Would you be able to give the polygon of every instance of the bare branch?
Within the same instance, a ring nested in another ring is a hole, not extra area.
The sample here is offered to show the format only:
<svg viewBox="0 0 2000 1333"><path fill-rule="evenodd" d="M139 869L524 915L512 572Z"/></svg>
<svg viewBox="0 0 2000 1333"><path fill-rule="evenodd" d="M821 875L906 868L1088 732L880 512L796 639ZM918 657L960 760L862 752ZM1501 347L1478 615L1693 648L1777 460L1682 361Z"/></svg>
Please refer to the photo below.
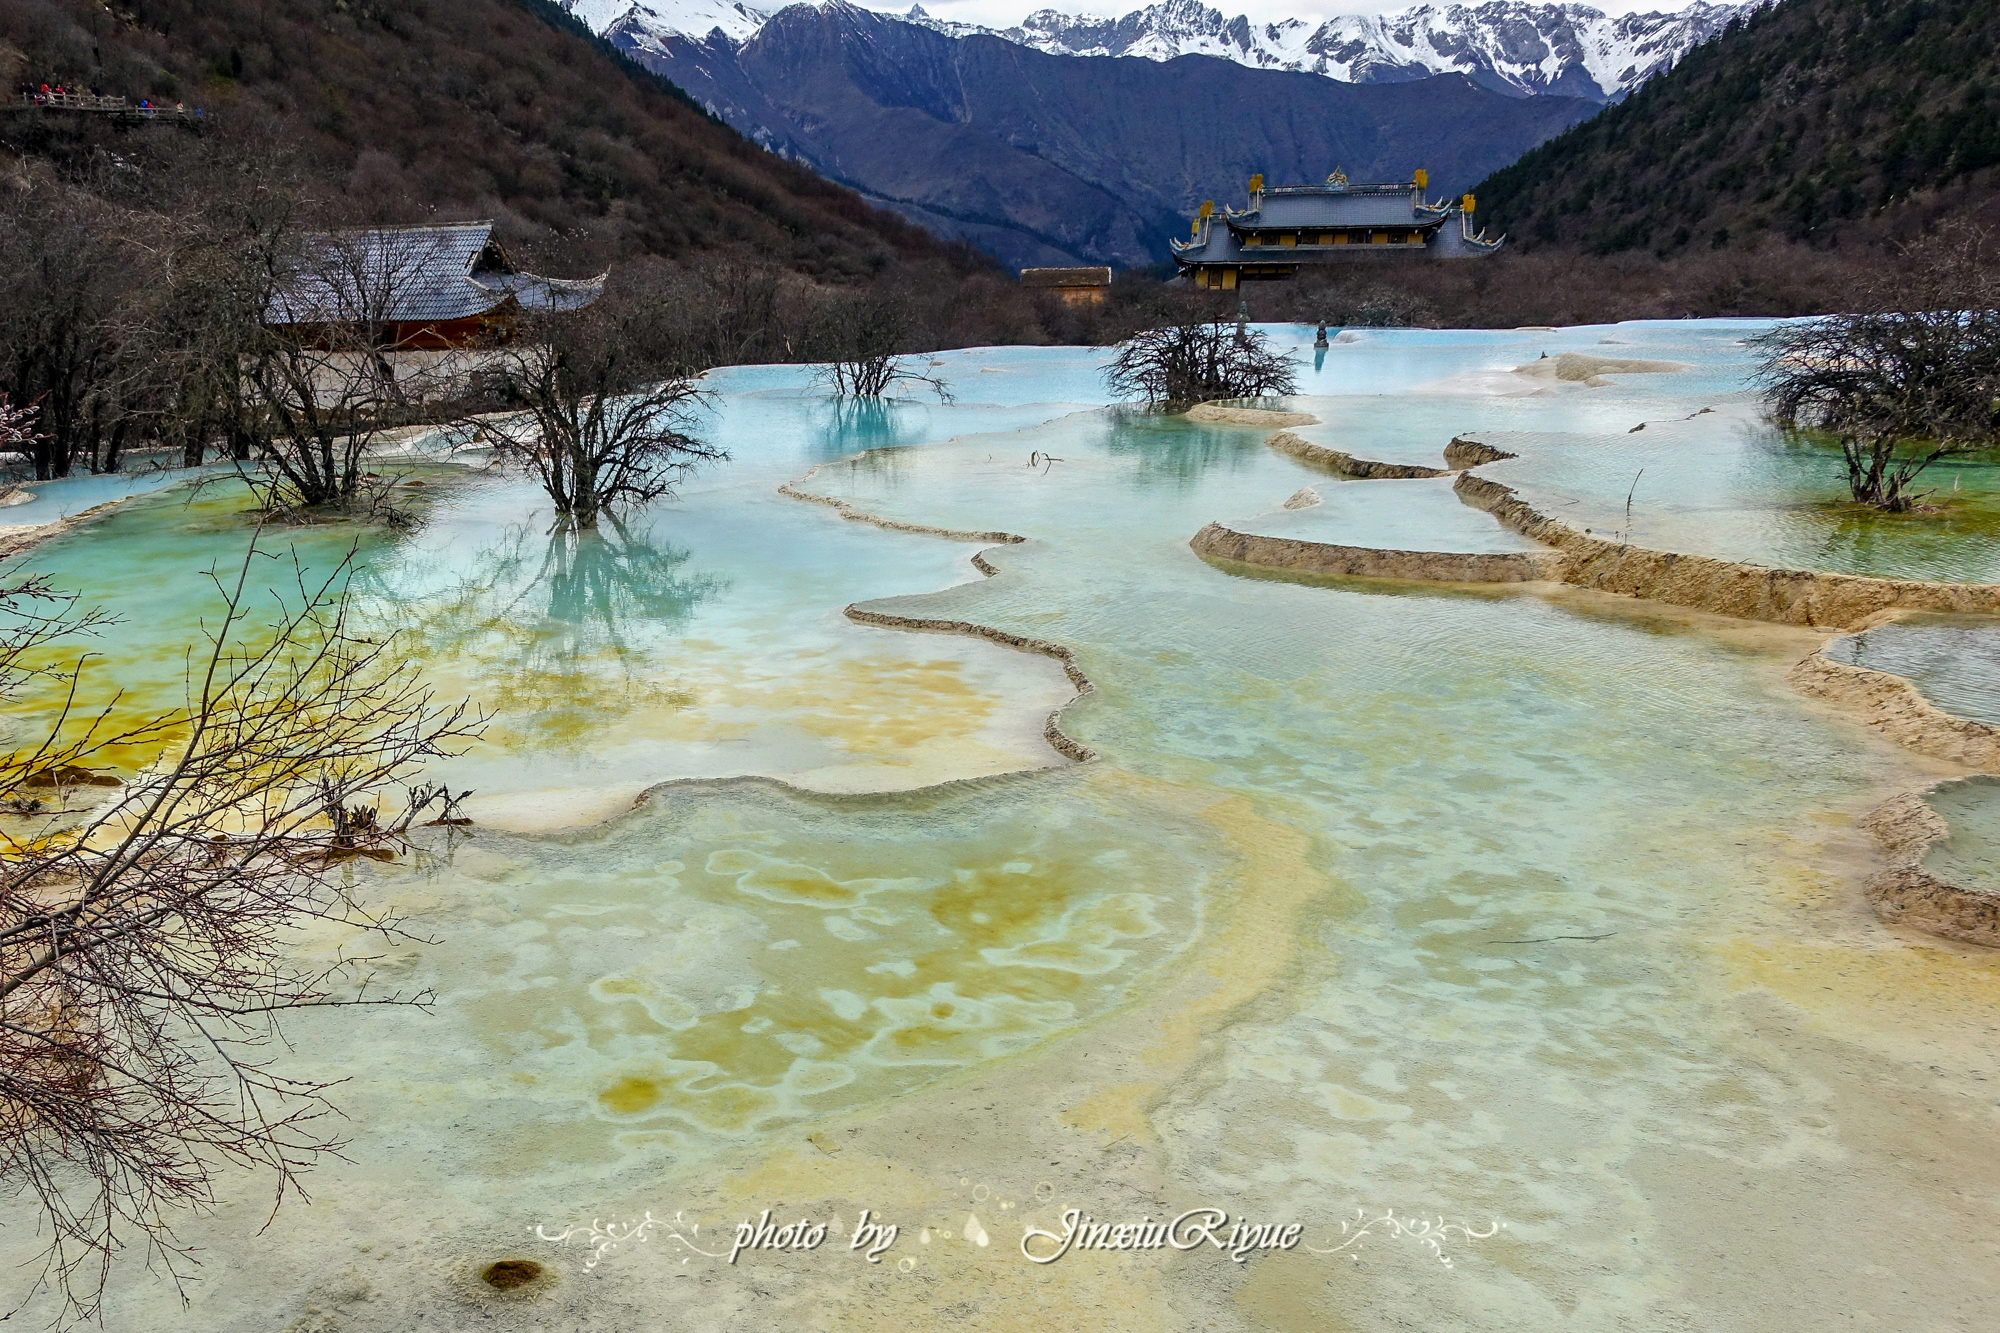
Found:
<svg viewBox="0 0 2000 1333"><path fill-rule="evenodd" d="M122 703L72 727L66 709L30 754L0 757L0 800L15 795L60 756L71 780L101 785L107 748L147 740L160 757L93 807L0 840L0 1175L40 1201L49 1237L40 1278L22 1298L52 1287L66 1320L95 1318L110 1258L134 1245L178 1280L192 1260L171 1229L182 1210L212 1204L215 1171L228 1162L271 1169L280 1202L312 1163L341 1144L326 1128L332 1085L276 1071L274 1016L285 1010L360 1002L354 955L320 967L297 961L287 944L299 923L318 919L389 939L412 939L400 922L356 901L353 859L401 855L417 803L400 818L382 815L385 794L472 739L484 721L464 706L436 701L388 639L370 639L349 627L346 592L353 558L316 577L293 560L279 610L260 626L250 619L254 574L270 557L253 543L223 587L225 613L191 664L184 708L127 718ZM34 582L0 590L1 688L20 681L20 644L42 644L92 621ZM369 1003L423 1003L428 996L389 997Z"/></svg>

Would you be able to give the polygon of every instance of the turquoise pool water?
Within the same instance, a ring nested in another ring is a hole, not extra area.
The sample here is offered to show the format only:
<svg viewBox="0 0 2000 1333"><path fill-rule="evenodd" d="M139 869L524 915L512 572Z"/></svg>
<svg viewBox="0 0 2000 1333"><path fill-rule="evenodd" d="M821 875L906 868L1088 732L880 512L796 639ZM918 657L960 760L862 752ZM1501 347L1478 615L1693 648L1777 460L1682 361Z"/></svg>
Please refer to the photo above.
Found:
<svg viewBox="0 0 2000 1333"><path fill-rule="evenodd" d="M140 1275L121 1276L113 1312L130 1328L651 1327L666 1311L698 1328L972 1327L1774 1329L1850 1319L1945 1329L2000 1316L1991 1171L1992 959L1905 942L1866 914L1857 814L1917 781L1914 760L1794 696L1782 676L1818 639L1773 627L1725 627L1585 594L1439 594L1235 576L1203 563L1186 543L1208 521L1419 551L1521 548L1437 481L1338 483L1263 446L1267 432L1106 409L1090 349L989 349L938 356L956 400L843 413L797 367L718 371L709 429L734 455L665 504L585 539L550 533L545 505L518 477L427 474L414 535L366 539L362 599L436 681L497 710L490 736L450 772L485 801L472 837L363 885L411 913L438 942L383 956L377 982L436 990L435 1010L309 1014L290 1027L299 1068L340 1078L355 1143L268 1231L250 1188L194 1230L220 1254L187 1313ZM1624 525L1625 486L1640 466L1633 541L1707 543L1743 559L1805 551L1827 473L1756 434L1743 389L1745 325L1708 323L1533 332L1365 331L1301 377L1310 437L1364 457L1420 461L1463 433L1523 455L1487 470L1582 526ZM33 562L121 613L119 679L160 691L206 605L198 570L241 553L242 520L160 495L38 550ZM1154 1218L1210 1203L1251 1219L1308 1221L1321 1248L1358 1209L1508 1224L1441 1265L1423 1246L1385 1236L1362 1256L1099 1256L1034 1268L1016 1249L1023 1225L1052 1226L1063 1208ZM686 1209L708 1235L764 1208L894 1216L910 1233L881 1270L829 1251L731 1266L658 1238L590 1269L533 1228ZM840 615L847 603L1066 643L1096 687L1061 723L1102 759L1072 766L1041 742L1042 719L1072 691L1054 664L979 639L861 627ZM806 488L894 521L1025 536L969 564L979 545L878 528L775 492L817 464ZM1515 373L1547 350L1687 365L1587 386ZM500 1305L468 1273L517 1252L562 1274L530 1304ZM1987 555L1948 533L1866 558L1982 578ZM1868 1263L1839 1240L1800 1242L1798 1223L1868 1226ZM282 535L317 566L352 538L331 530ZM1964 1156L1949 1179L1911 1146L1916 1127ZM1278 510L1303 485L1327 497L1320 509Z"/></svg>

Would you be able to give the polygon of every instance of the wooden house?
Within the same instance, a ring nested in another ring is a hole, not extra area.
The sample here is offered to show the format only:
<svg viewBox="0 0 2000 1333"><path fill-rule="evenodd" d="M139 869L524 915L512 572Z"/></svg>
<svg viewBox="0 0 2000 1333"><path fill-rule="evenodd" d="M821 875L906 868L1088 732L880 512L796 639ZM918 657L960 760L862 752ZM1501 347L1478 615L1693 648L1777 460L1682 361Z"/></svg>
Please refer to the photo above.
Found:
<svg viewBox="0 0 2000 1333"><path fill-rule="evenodd" d="M328 348L410 351L452 349L491 345L511 338L524 312L582 309L600 297L605 275L579 281L551 279L518 271L494 237L492 221L319 233L304 239L292 268L267 306L265 322L272 327L307 331Z"/></svg>
<svg viewBox="0 0 2000 1333"><path fill-rule="evenodd" d="M1068 305L1101 305L1108 295L1112 280L1112 271L1109 267L1089 266L1085 267L1042 267L1022 269L1020 276L1021 285L1026 289L1049 292Z"/></svg>

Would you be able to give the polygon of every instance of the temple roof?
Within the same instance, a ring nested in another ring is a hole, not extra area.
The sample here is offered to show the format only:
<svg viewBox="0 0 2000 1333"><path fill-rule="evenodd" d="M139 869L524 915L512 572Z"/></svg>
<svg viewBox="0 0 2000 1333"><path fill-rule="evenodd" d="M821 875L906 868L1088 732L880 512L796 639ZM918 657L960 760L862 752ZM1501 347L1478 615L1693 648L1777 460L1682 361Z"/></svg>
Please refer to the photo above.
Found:
<svg viewBox="0 0 2000 1333"><path fill-rule="evenodd" d="M1176 259L1179 263L1224 263L1244 258L1244 249L1239 238L1226 227L1211 226L1204 227L1204 235L1190 242L1172 241ZM1260 258L1264 247L1258 248Z"/></svg>
<svg viewBox="0 0 2000 1333"><path fill-rule="evenodd" d="M512 300L528 310L572 310L589 305L601 294L604 277L578 281L553 280L518 272L492 237L492 221L459 224L343 231L310 235L304 241L297 270L270 302L265 319L271 324L409 323L450 321L486 314Z"/></svg>
<svg viewBox="0 0 2000 1333"><path fill-rule="evenodd" d="M1329 226L1405 226L1438 221L1442 211L1419 206L1420 195L1409 185L1398 186L1322 187L1296 187L1267 191L1255 196L1252 207L1242 211L1230 210L1225 214L1231 226L1274 228Z"/></svg>

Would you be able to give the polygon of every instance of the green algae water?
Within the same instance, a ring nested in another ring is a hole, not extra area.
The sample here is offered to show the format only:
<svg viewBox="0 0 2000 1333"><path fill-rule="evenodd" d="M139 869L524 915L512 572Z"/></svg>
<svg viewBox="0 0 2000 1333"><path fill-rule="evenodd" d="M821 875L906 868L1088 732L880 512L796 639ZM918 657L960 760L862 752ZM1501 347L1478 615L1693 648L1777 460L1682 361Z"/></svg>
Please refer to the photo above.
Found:
<svg viewBox="0 0 2000 1333"><path fill-rule="evenodd" d="M214 1256L188 1310L137 1271L117 1277L112 1324L143 1329L687 1328L1806 1329L1839 1320L1952 1330L2000 1321L1994 1020L2000 969L1987 954L1885 929L1866 911L1861 813L1928 778L1921 762L1792 692L1784 671L1825 637L1548 588L1445 589L1247 573L1203 562L1187 543L1206 523L1346 545L1439 552L1530 549L1435 480L1342 482L1264 447L1268 427L1199 424L1106 408L1088 349L978 349L937 358L955 400L842 412L797 367L717 371L709 432L734 455L668 503L584 537L555 531L533 486L490 470L435 477L413 534L364 536L358 598L438 685L495 711L486 739L442 776L477 791L471 835L441 835L423 864L358 872L357 891L408 912L431 940L378 957L371 986L434 991L434 1007L302 1014L286 1061L342 1088L353 1145L269 1225L253 1180L188 1232ZM1304 364L1299 434L1358 457L1434 465L1457 434L1519 454L1484 469L1564 520L1662 547L1804 567L1974 580L2000 577L1970 519L1844 538L1826 508L1838 471L1758 426L1746 386L1748 325L1715 322L1513 333L1369 331ZM128 690L163 694L208 605L199 570L242 557L241 513L160 493L74 531L29 560L124 616L106 666ZM1304 1245L1241 1263L1208 1250L1023 1256L1025 1228L1059 1229L1065 1209L1130 1222L1203 1208L1304 1227ZM1065 644L1094 688L1080 699L1057 663L980 638L856 624L845 606ZM831 1224L823 1249L726 1259L736 1224L767 1209ZM1566 351L1680 363L1682 370L1559 383L1515 369ZM776 491L816 466L803 489L897 524L1025 537L1004 546L874 526ZM862 1210L902 1228L882 1264L845 1250ZM310 568L340 558L354 535L310 530L282 540ZM547 1280L497 1293L477 1273L506 1257L545 1264ZM1051 710L1097 761L1070 764L1042 736ZM1436 1248L1384 1215L1456 1225ZM356 941L313 936L300 949L325 958ZM1983 796L1949 821L1988 819Z"/></svg>

